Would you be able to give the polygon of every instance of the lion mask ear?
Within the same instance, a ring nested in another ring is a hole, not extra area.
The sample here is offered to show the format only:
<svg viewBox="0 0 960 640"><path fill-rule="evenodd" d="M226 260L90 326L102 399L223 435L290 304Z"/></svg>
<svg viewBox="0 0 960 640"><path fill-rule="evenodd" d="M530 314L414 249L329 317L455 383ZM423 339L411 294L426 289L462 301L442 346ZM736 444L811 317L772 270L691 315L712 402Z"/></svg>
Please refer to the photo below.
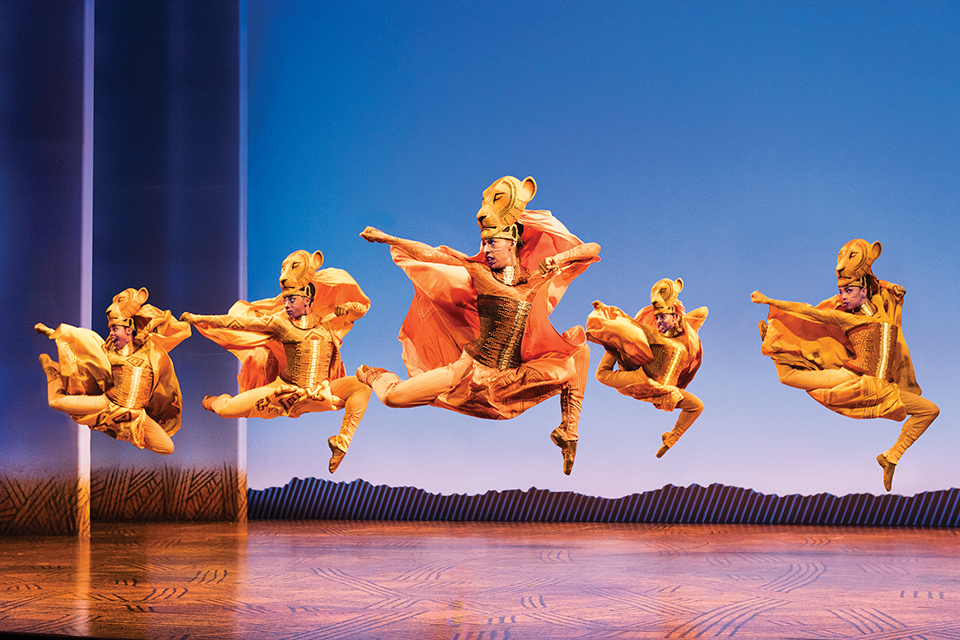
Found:
<svg viewBox="0 0 960 640"><path fill-rule="evenodd" d="M684 284L681 278L677 278L674 282L675 287L674 291L675 295L680 293L681 292L683 288L683 284Z"/></svg>
<svg viewBox="0 0 960 640"><path fill-rule="evenodd" d="M868 264L872 264L881 254L882 250L882 246L880 242L876 241L870 245L869 255L869 259Z"/></svg>
<svg viewBox="0 0 960 640"><path fill-rule="evenodd" d="M535 196L537 189L537 185L534 179L530 175L522 181L520 188L520 200L522 200L524 204L524 209L526 204L530 202Z"/></svg>
<svg viewBox="0 0 960 640"><path fill-rule="evenodd" d="M323 255L321 251L317 250L312 254L311 259L311 269L315 271L320 269L323 263Z"/></svg>

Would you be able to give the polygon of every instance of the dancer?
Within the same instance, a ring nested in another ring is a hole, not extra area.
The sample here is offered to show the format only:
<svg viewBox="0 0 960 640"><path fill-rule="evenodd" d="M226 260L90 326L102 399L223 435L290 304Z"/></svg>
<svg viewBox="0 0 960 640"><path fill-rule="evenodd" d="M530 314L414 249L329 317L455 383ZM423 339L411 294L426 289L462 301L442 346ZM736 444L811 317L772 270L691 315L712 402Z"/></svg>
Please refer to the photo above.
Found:
<svg viewBox="0 0 960 640"><path fill-rule="evenodd" d="M774 360L780 381L789 386L805 390L816 400L831 410L853 418L885 418L900 421L908 417L895 444L876 458L883 471L883 483L886 491L891 491L894 472L902 455L940 414L937 405L922 397L901 328L901 309L905 291L902 287L879 280L872 273L871 266L882 250L880 243L856 239L843 246L838 257L837 271L839 294L814 307L808 304L773 300L757 291L751 294L752 302L770 305L769 322L759 323L763 341L761 352Z"/></svg>
<svg viewBox="0 0 960 640"><path fill-rule="evenodd" d="M652 403L655 407L668 411L678 408L682 410L672 430L662 434L662 445L655 455L659 459L677 442L703 411L703 402L685 389L696 373L702 361L702 348L698 333L707 316L707 307L701 307L686 313L677 296L683 287L683 280L660 279L651 290L651 305L640 310L633 318L618 308L594 301L594 310L589 314L586 327L587 339L603 346L607 350L595 374L600 382L636 399Z"/></svg>
<svg viewBox="0 0 960 640"><path fill-rule="evenodd" d="M346 376L340 355L343 338L353 325L369 308L369 300L347 272L337 269L321 269L323 253L297 250L284 259L280 280L282 291L277 297L253 302L237 301L226 315L199 315L183 313L181 319L197 327L202 334L234 353L242 363L238 395L205 396L202 406L226 418L252 417L271 418L283 416L296 418L305 413L346 409L339 433L327 439L331 454L327 469L333 474L341 463L367 406L371 390L354 376Z"/></svg>
<svg viewBox="0 0 960 640"><path fill-rule="evenodd" d="M148 290L129 288L116 295L107 310L109 333L106 341L93 331L64 324L54 330L41 323L35 325L35 331L56 341L59 363L42 353L39 359L47 378L49 406L70 415L77 423L161 455L173 454L174 446L171 437L179 429L182 405L179 384L168 352L191 334L190 327L173 319L171 313L147 304Z"/></svg>
<svg viewBox="0 0 960 640"><path fill-rule="evenodd" d="M357 377L371 385L383 403L391 407L438 406L481 418L509 419L560 392L562 423L550 433L552 441L562 450L564 474L572 473L578 439L578 422L589 365L589 353L582 327L573 327L560 336L547 319L570 282L598 257L600 245L581 242L548 212L524 209L536 192L536 181L508 176L495 181L483 194L483 203L477 215L481 231L482 252L472 257L455 250L397 238L370 227L360 235L368 241L390 244L393 259L413 281L416 295L399 334L409 378L401 382L398 376L382 369L361 366Z"/></svg>

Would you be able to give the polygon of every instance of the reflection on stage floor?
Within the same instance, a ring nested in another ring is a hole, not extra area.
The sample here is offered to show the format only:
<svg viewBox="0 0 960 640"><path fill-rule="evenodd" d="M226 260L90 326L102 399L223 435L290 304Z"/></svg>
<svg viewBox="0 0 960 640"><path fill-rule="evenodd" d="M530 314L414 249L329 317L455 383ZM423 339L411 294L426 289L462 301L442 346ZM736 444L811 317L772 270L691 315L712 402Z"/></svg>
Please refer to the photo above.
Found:
<svg viewBox="0 0 960 640"><path fill-rule="evenodd" d="M332 521L254 521L239 525L216 523L95 523L89 542L68 538L0 538L0 631L108 638L220 638L293 639L380 638L476 640L574 638L945 638L960 639L960 542L957 530L736 525L560 524Z"/></svg>

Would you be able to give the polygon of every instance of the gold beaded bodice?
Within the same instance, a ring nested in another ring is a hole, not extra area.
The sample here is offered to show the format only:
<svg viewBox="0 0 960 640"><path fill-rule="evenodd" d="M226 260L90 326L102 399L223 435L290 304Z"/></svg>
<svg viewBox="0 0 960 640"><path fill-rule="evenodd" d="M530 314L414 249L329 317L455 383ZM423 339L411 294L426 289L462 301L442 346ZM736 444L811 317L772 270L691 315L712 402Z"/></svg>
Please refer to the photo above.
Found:
<svg viewBox="0 0 960 640"><path fill-rule="evenodd" d="M854 351L855 356L844 365L850 369L863 374L874 376L878 378L892 380L893 376L892 370L897 349L898 327L886 322L871 322L851 328L846 334Z"/></svg>
<svg viewBox="0 0 960 640"><path fill-rule="evenodd" d="M671 340L650 344L653 358L642 367L645 373L653 380L664 385L677 385L680 373L685 369L689 362L690 358L686 348Z"/></svg>
<svg viewBox="0 0 960 640"><path fill-rule="evenodd" d="M530 302L509 297L489 295L479 295L477 299L477 307L480 323L480 337L466 348L468 352L476 361L487 366L501 370L518 368L521 363L521 345L527 320L531 306Z"/></svg>
<svg viewBox="0 0 960 640"><path fill-rule="evenodd" d="M107 349L107 357L111 366L112 381L113 385L106 392L107 397L113 402L123 407L133 409L142 409L149 401L152 394L154 378L154 373L149 361L149 343L135 351L131 343L119 350Z"/></svg>
<svg viewBox="0 0 960 640"><path fill-rule="evenodd" d="M284 382L309 389L324 381L330 379L332 370L339 360L339 353L332 333L324 326L316 323L316 318L312 316L304 316L296 320L287 322L276 322L277 336L283 346L286 356L287 364L280 377Z"/></svg>

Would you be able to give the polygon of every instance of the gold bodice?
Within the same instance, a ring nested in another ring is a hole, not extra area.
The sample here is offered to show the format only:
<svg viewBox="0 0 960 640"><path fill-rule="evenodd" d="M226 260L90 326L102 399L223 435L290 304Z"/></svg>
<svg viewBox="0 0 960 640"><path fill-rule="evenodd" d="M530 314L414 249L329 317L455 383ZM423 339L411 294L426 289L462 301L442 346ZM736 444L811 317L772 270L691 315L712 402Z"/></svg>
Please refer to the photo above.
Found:
<svg viewBox="0 0 960 640"><path fill-rule="evenodd" d="M480 337L465 349L478 362L487 366L501 370L518 368L521 363L521 345L527 320L531 306L530 302L502 296L486 295L479 295L477 299L477 307L480 323Z"/></svg>
<svg viewBox="0 0 960 640"><path fill-rule="evenodd" d="M291 342L283 342L287 363L286 369L279 375L283 381L299 387L309 389L314 387L322 381L330 379L332 366L339 358L336 345L330 340L324 337L316 336L315 331L313 336L302 340Z"/></svg>
<svg viewBox="0 0 960 640"><path fill-rule="evenodd" d="M681 372L685 369L690 359L686 349L675 341L667 341L650 344L653 358L642 367L645 373L653 380L661 384L676 386Z"/></svg>
<svg viewBox="0 0 960 640"><path fill-rule="evenodd" d="M894 375L892 371L897 348L898 328L894 325L884 322L872 322L852 328L847 332L847 337L850 342L855 354L854 358L845 363L846 367L861 374L873 376L883 379L892 380Z"/></svg>
<svg viewBox="0 0 960 640"><path fill-rule="evenodd" d="M112 385L106 392L107 397L116 404L123 407L133 409L142 409L149 401L152 394L154 378L154 373L150 365L148 347L129 353L129 346L118 352L111 349L107 351L107 356L111 366L112 380Z"/></svg>

